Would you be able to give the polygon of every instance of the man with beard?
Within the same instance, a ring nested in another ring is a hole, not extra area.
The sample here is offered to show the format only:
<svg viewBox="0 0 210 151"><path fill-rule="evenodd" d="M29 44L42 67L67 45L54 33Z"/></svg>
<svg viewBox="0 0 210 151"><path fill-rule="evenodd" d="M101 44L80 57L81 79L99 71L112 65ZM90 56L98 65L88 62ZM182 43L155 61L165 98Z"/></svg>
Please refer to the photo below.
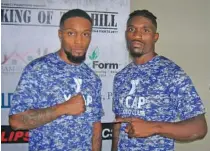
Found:
<svg viewBox="0 0 210 151"><path fill-rule="evenodd" d="M192 141L204 138L207 132L207 126L204 114L205 114L204 107L201 100L194 87L190 79L180 67L170 60L162 56L159 56L155 51L155 44L159 37L157 30L157 25L156 18L152 13L147 10L137 10L130 14L127 24L126 35L127 45L131 55L133 58L133 62L117 73L114 79L114 88L113 111L116 116L116 122L113 128L113 136L112 151L173 151L174 149L174 140L181 141Z"/></svg>
<svg viewBox="0 0 210 151"><path fill-rule="evenodd" d="M16 130L29 130L29 150L34 151L71 151L75 150L84 151L99 151L101 147L101 116L103 115L103 111L101 101L101 90L102 84L99 78L84 62L87 49L91 40L92 26L92 21L89 15L81 9L74 9L65 13L60 20L60 28L58 33L61 43L61 47L58 52L52 53L32 61L24 70L12 99L9 120L10 126Z"/></svg>

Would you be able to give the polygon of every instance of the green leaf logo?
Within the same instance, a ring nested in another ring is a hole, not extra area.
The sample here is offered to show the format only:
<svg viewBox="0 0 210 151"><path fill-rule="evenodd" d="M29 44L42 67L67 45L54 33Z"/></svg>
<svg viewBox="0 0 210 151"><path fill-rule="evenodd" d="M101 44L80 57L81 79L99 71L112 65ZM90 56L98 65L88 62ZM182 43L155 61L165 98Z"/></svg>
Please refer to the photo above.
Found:
<svg viewBox="0 0 210 151"><path fill-rule="evenodd" d="M89 58L90 60L94 60L98 58L99 54L99 48L97 46L92 53L93 54L89 55Z"/></svg>

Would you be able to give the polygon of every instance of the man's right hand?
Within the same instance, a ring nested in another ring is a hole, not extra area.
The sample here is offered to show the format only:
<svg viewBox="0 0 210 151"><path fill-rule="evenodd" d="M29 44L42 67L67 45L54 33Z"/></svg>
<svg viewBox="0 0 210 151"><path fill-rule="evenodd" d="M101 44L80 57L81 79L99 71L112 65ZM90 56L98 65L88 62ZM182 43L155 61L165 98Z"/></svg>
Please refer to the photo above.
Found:
<svg viewBox="0 0 210 151"><path fill-rule="evenodd" d="M85 102L82 95L80 94L78 94L72 97L68 100L65 102L61 104L60 103L60 108L64 114L71 115L78 115L84 112L85 112Z"/></svg>

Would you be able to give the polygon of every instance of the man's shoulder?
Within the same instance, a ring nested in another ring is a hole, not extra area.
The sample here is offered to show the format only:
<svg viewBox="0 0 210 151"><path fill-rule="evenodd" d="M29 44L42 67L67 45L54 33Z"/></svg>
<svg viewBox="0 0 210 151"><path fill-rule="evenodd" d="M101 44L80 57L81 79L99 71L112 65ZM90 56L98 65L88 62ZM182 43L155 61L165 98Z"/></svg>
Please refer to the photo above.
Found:
<svg viewBox="0 0 210 151"><path fill-rule="evenodd" d="M85 63L83 63L83 67L89 75L90 75L100 81L101 81L100 77L96 74L96 72L92 69Z"/></svg>
<svg viewBox="0 0 210 151"><path fill-rule="evenodd" d="M179 71L183 69L176 63L172 60L164 56L160 56L159 58L159 62L158 63L160 66L161 68L161 66L166 68L169 69L174 70L178 70Z"/></svg>
<svg viewBox="0 0 210 151"><path fill-rule="evenodd" d="M116 73L115 77L122 76L126 74L126 76L128 72L131 68L132 70L132 64L134 63L130 63L127 65L118 72Z"/></svg>
<svg viewBox="0 0 210 151"><path fill-rule="evenodd" d="M35 70L36 70L42 67L47 64L52 57L54 57L54 53L49 53L49 54L42 56L31 61L25 68L25 70L32 70L30 71Z"/></svg>
<svg viewBox="0 0 210 151"><path fill-rule="evenodd" d="M162 74L166 74L173 77L172 81L179 79L182 77L182 78L187 77L189 77L182 67L181 67L173 61L165 57L161 56L160 63L159 61L161 72L162 70Z"/></svg>

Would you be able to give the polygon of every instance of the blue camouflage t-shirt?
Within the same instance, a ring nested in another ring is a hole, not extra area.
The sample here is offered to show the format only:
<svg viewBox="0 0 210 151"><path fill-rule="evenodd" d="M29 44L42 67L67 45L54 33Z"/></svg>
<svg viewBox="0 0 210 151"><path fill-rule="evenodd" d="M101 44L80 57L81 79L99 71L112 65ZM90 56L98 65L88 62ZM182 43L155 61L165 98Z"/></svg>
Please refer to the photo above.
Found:
<svg viewBox="0 0 210 151"><path fill-rule="evenodd" d="M92 143L93 123L100 121L103 114L103 111L101 101L101 90L102 84L100 78L84 63L77 65L68 64L62 60L57 53L52 53L37 59L32 62L25 68L12 99L11 106L10 115L16 114L31 109L39 109L53 106L64 102L74 95L80 93L83 95L86 107L86 112L76 116L64 115L49 123L29 131L29 150L34 151L90 151L92 147Z"/></svg>
<svg viewBox="0 0 210 151"><path fill-rule="evenodd" d="M114 79L114 90L113 111L117 116L124 117L135 117L143 119L147 121L153 121L172 122L185 120L204 113L204 107L190 79L182 69L177 65L170 60L164 57L160 56L155 56L153 59L146 63L141 65L137 65L133 63L131 63L118 73L116 75ZM151 136L146 138L129 138L125 131L126 123L121 124L118 145L118 151L174 151L174 140L158 135Z"/></svg>

